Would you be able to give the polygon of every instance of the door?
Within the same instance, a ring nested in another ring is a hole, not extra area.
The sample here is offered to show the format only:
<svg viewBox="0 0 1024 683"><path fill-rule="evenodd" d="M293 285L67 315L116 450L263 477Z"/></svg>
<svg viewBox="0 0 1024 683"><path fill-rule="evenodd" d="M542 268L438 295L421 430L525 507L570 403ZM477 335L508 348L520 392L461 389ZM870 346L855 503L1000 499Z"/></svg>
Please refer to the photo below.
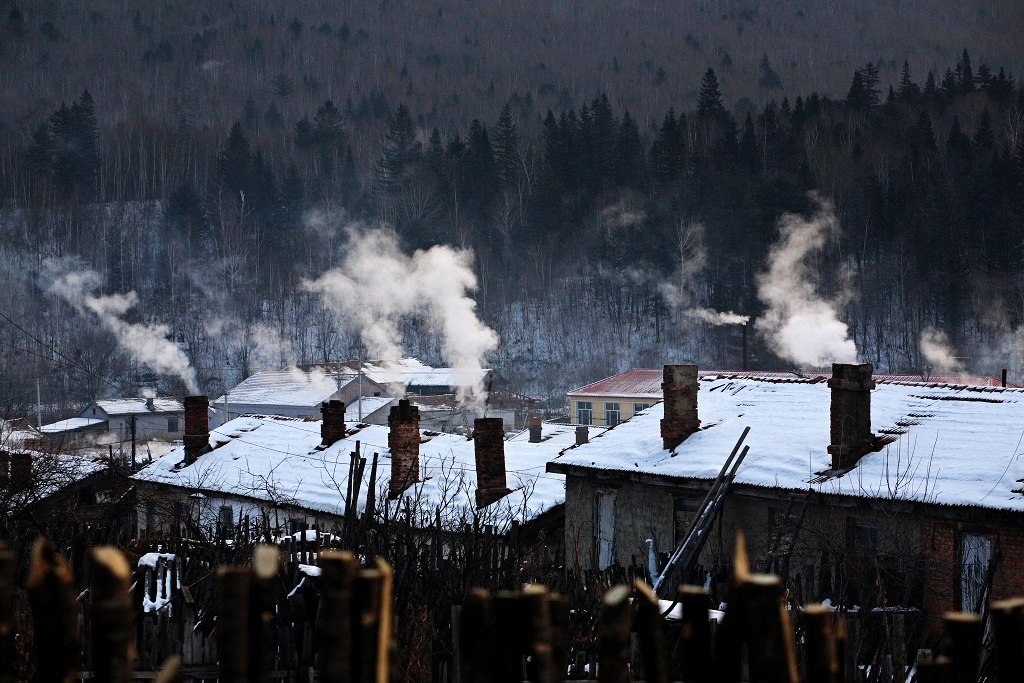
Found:
<svg viewBox="0 0 1024 683"><path fill-rule="evenodd" d="M962 534L960 544L960 554L961 562L960 573L961 603L960 607L962 611L973 612L978 609L985 587L991 555L991 540L987 536L975 534Z"/></svg>
<svg viewBox="0 0 1024 683"><path fill-rule="evenodd" d="M597 554L597 569L604 569L614 563L615 497L615 491L600 491L596 494L595 503L595 535Z"/></svg>

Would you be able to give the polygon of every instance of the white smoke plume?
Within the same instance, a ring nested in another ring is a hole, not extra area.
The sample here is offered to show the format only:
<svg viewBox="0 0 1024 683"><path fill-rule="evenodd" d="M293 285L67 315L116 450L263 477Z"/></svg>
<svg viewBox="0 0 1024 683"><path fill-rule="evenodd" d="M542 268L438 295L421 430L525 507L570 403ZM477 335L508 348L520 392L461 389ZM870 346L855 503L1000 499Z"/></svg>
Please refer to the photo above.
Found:
<svg viewBox="0 0 1024 683"><path fill-rule="evenodd" d="M960 373L965 370L964 366L956 356L949 339L946 333L931 327L927 327L922 331L919 343L920 350L926 362L932 370L944 373Z"/></svg>
<svg viewBox="0 0 1024 683"><path fill-rule="evenodd" d="M200 392L196 374L184 352L168 338L169 328L163 324L129 323L121 318L138 303L138 297L134 291L123 294L102 295L97 293L103 282L102 275L90 269L68 270L68 263L51 258L44 265L44 272L50 281L49 290L61 297L83 315L91 314L112 334L119 345L141 363L159 374L178 377L184 382L188 391L193 394Z"/></svg>
<svg viewBox="0 0 1024 683"><path fill-rule="evenodd" d="M400 250L395 232L383 227L370 230L351 228L343 263L314 280L304 280L303 288L318 293L335 313L352 322L358 330L363 343L370 354L384 360L398 360L403 354L399 322L405 317L424 317L441 332L441 355L453 368L467 372L463 384L476 385L472 395L461 389L457 399L466 406L480 408L483 387L479 385L486 354L498 347L498 335L476 317L476 301L468 295L477 287L470 251L438 246L408 256Z"/></svg>
<svg viewBox="0 0 1024 683"><path fill-rule="evenodd" d="M838 234L839 226L831 201L812 195L818 206L816 212L809 219L795 214L785 214L778 220L780 239L769 251L766 270L757 277L758 296L767 307L765 315L756 321L757 330L777 355L804 367L821 367L833 362L849 363L856 361L857 351L854 342L849 338L847 325L839 319L838 310L844 297L829 300L818 293L818 276L812 268L811 258L822 251L828 239Z"/></svg>
<svg viewBox="0 0 1024 683"><path fill-rule="evenodd" d="M703 243L704 226L700 223L680 224L677 230L676 249L678 253L678 266L672 278L659 284L659 289L664 299L672 308L677 317L698 320L715 326L724 325L746 324L750 317L732 312L722 312L698 305L700 298L699 285L699 276L706 266L707 258Z"/></svg>

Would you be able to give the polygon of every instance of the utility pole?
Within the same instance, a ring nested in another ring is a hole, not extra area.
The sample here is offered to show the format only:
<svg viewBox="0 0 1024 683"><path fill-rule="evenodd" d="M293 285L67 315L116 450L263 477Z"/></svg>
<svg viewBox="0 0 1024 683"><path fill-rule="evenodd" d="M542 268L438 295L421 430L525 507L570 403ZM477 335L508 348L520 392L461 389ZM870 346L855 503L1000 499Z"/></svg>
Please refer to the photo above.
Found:
<svg viewBox="0 0 1024 683"><path fill-rule="evenodd" d="M37 396L37 428L41 430L41 395L40 382L37 376L36 382Z"/></svg>
<svg viewBox="0 0 1024 683"><path fill-rule="evenodd" d="M133 414L131 417L131 460L133 468L136 464L136 416Z"/></svg>
<svg viewBox="0 0 1024 683"><path fill-rule="evenodd" d="M362 361L360 361L358 368L358 418L361 423L363 417L362 413L362 405L363 389L362 382L363 372Z"/></svg>

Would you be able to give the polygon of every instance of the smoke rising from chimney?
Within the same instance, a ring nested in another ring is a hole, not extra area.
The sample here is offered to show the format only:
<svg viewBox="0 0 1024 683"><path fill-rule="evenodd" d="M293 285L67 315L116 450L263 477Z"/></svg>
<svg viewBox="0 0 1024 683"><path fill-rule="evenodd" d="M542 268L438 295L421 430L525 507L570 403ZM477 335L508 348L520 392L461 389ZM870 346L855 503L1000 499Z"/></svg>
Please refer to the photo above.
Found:
<svg viewBox="0 0 1024 683"><path fill-rule="evenodd" d="M847 325L839 319L838 311L845 296L829 300L818 293L818 274L812 269L811 258L822 251L827 241L839 233L839 224L831 202L812 193L811 197L817 204L816 212L809 219L795 214L785 214L778 220L779 240L769 251L766 270L757 276L758 297L767 307L764 315L756 321L756 328L775 354L802 366L820 367L833 362L854 363L858 353L854 343L849 337Z"/></svg>
<svg viewBox="0 0 1024 683"><path fill-rule="evenodd" d="M178 377L184 382L188 391L193 394L200 393L196 374L184 352L168 338L169 328L163 324L129 323L121 318L138 303L138 297L134 291L123 294L102 295L95 292L102 287L103 279L100 274L90 269L70 270L67 262L56 259L49 259L44 264L44 277L50 281L49 290L62 298L83 315L91 314L112 334L118 345L151 370L163 375Z"/></svg>
<svg viewBox="0 0 1024 683"><path fill-rule="evenodd" d="M475 301L468 294L477 288L476 276L472 271L472 251L443 246L436 246L407 255L400 250L395 232L383 226L368 230L350 226L348 243L342 264L313 280L303 280L303 288L321 295L329 308L355 325L369 354L384 360L401 359L403 341L398 322L407 317L425 317L441 332L441 355L454 369L466 371L466 379L458 384L477 385L471 395L460 386L457 398L464 405L480 409L484 389L479 384L486 354L497 348L499 339L496 333L477 318Z"/></svg>
<svg viewBox="0 0 1024 683"><path fill-rule="evenodd" d="M704 225L700 223L679 224L677 228L676 248L678 259L678 266L671 280L660 283L659 288L663 298L672 308L676 317L699 320L714 326L744 324L749 321L749 317L732 312L722 312L698 305L700 298L700 283L699 276L706 266L707 257L703 242Z"/></svg>
<svg viewBox="0 0 1024 683"><path fill-rule="evenodd" d="M950 341L946 333L931 327L927 327L922 331L919 343L920 350L926 362L932 370L944 373L960 373L965 370L964 366L956 356Z"/></svg>

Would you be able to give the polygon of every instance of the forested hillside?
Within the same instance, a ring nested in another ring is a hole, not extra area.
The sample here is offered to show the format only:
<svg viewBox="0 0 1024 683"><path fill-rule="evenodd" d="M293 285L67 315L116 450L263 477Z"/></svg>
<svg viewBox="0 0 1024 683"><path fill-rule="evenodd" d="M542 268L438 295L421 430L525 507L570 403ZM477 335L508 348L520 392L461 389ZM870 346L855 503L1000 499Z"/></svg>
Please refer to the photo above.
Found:
<svg viewBox="0 0 1024 683"><path fill-rule="evenodd" d="M366 353L355 330L302 284L343 262L352 226L392 225L405 251L445 244L472 249L479 313L502 339L487 360L521 389L555 399L572 385L624 367L690 358L710 368L739 366L741 327L722 312L759 319L768 304L758 285L786 212L810 215L820 208L809 192L834 205L837 228L811 256L809 282L838 311L860 358L889 371L923 371L922 335L947 335L949 365L989 373L1008 366L1021 379L1018 327L1023 322L1024 90L1014 79L1021 59L1009 29L1022 10L1010 2L965 15L959 6L893 9L886 3L780 3L770 19L754 2L697 3L675 12L663 3L550 3L531 17L517 6L448 2L363 4L224 2L155 4L126 17L114 2L6 4L0 17L0 268L8 285L0 295L0 380L14 404L34 403L38 377L45 402L55 405L145 386L181 393L179 380L153 374L113 343L117 333L51 292L54 257L100 272L97 291L138 296L124 317L164 332L182 348L205 391L215 392L258 367L353 357ZM403 321L406 350L438 362L441 343L422 320ZM775 370L797 363L755 332L750 333L751 365ZM495 48L496 30L520 36L521 54ZM973 46L968 35L979 25L991 39ZM819 33L799 29L812 13Z"/></svg>

